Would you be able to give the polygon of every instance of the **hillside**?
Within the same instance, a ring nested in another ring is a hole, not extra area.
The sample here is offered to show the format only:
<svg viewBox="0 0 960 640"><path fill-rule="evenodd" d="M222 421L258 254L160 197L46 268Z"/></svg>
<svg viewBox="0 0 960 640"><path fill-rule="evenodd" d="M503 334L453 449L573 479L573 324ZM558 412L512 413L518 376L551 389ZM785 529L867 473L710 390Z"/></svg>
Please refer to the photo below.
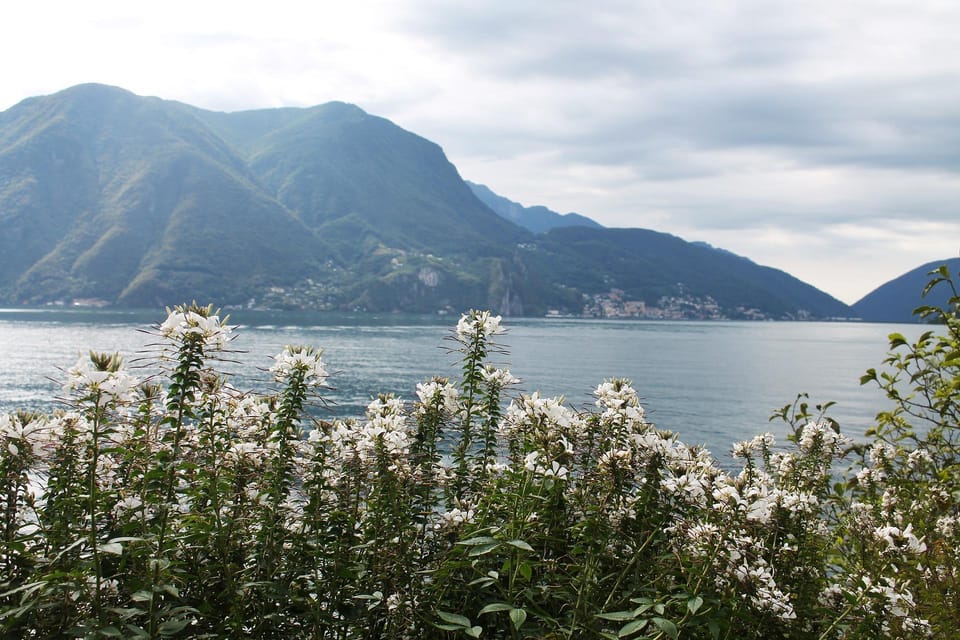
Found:
<svg viewBox="0 0 960 640"><path fill-rule="evenodd" d="M599 228L603 226L585 216L575 213L560 214L542 205L538 205L527 207L495 193L486 186L466 181L467 185L478 199L499 215L535 233L542 233L554 228L566 226L581 226Z"/></svg>
<svg viewBox="0 0 960 640"><path fill-rule="evenodd" d="M275 283L294 282L311 270L322 247L287 210L263 194L246 165L220 138L175 103L140 97L118 89L85 84L47 98L26 100L0 116L0 222L5 230L0 241L0 281L9 301L31 304L66 298L95 298L123 305L159 305L183 298L184 291L205 298L240 301L257 281L265 276Z"/></svg>
<svg viewBox="0 0 960 640"><path fill-rule="evenodd" d="M799 318L849 315L849 307L795 279L721 250L647 230L605 229L583 217L560 216L544 208L522 208L518 225L482 202L436 144L351 105L335 102L313 107L218 113L100 85L80 85L49 96L28 99L0 114L0 302L13 305L86 302L128 306L168 305L196 298L220 304L291 308L429 312L484 307L506 314L621 313L612 302L631 310L682 304L710 309L711 317ZM502 204L521 206L490 192ZM539 214L543 228L531 222Z"/></svg>
<svg viewBox="0 0 960 640"><path fill-rule="evenodd" d="M914 269L884 284L865 296L852 306L857 315L865 321L878 322L898 322L902 323L915 322L919 319L913 315L913 310L922 305L946 307L950 294L948 289L942 286L933 288L925 299L920 295L929 279L929 273L945 263L952 275L960 274L960 257L928 263Z"/></svg>

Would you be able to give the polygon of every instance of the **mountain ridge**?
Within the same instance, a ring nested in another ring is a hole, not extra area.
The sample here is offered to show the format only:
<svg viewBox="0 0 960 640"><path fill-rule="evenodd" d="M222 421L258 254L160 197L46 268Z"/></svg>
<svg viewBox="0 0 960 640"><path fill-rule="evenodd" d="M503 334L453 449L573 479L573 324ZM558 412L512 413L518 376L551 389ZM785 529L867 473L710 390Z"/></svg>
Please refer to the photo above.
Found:
<svg viewBox="0 0 960 640"><path fill-rule="evenodd" d="M604 226L587 217L576 213L559 214L542 205L524 206L507 198L495 193L485 185L477 184L467 180L466 183L476 197L499 215L535 233L543 233L553 228L565 226L581 226L598 228Z"/></svg>
<svg viewBox="0 0 960 640"><path fill-rule="evenodd" d="M438 145L356 106L338 101L312 107L220 113L100 85L79 85L54 94L25 100L0 114L0 298L5 304L44 304L86 299L127 306L172 304L195 298L229 305L417 312L485 307L507 315L586 314L591 309L653 308L668 299L689 299L726 317L804 318L849 315L848 306L789 275L715 249L649 230L607 229L586 218L567 219L587 226L552 226L539 232L517 225L480 200Z"/></svg>
<svg viewBox="0 0 960 640"><path fill-rule="evenodd" d="M941 286L932 288L926 297L921 295L930 277L930 273L945 264L953 276L960 276L960 258L952 258L926 263L899 276L881 285L853 304L852 308L862 319L874 322L890 322L907 323L919 321L912 311L923 305L938 306L942 308L948 308L947 300L950 296L946 287Z"/></svg>

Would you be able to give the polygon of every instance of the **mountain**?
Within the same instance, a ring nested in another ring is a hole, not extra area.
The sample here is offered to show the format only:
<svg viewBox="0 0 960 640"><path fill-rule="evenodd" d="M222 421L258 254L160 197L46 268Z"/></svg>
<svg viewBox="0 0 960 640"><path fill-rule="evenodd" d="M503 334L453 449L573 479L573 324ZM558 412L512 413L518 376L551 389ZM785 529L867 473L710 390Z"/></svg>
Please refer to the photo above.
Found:
<svg viewBox="0 0 960 640"><path fill-rule="evenodd" d="M895 322L904 323L915 322L919 319L912 314L913 310L922 305L946 307L948 298L952 295L949 289L942 285L933 288L925 298L920 295L930 278L929 273L945 264L952 275L960 275L960 257L927 263L882 285L862 298L852 306L857 315L865 321L878 322Z"/></svg>
<svg viewBox="0 0 960 640"><path fill-rule="evenodd" d="M560 214L542 206L526 207L497 194L484 185L466 181L466 183L478 199L499 215L535 233L542 233L554 228L568 226L581 226L599 228L603 226L585 216L575 213Z"/></svg>
<svg viewBox="0 0 960 640"><path fill-rule="evenodd" d="M10 302L37 303L58 299L97 298L123 305L156 305L182 299L184 294L234 301L265 277L280 284L299 280L314 269L322 246L293 214L263 192L244 161L221 138L177 104L96 85L82 85L51 96L26 100L0 115L0 286Z"/></svg>
<svg viewBox="0 0 960 640"><path fill-rule="evenodd" d="M464 181L438 145L347 103L334 102L314 107L220 113L100 85L80 85L52 95L27 99L0 115L0 302L15 305L84 302L131 306L169 305L194 299L219 304L293 308L428 312L482 307L506 314L583 313L636 315L647 307L666 317L825 317L851 314L848 307L792 277L720 250L649 230L603 228L586 218L524 207ZM494 211L512 205L522 225Z"/></svg>
<svg viewBox="0 0 960 640"><path fill-rule="evenodd" d="M548 232L526 250L528 263L549 271L558 280L579 291L623 290L622 297L656 303L662 298L713 299L728 317L750 318L756 309L771 317L786 318L816 317L821 318L847 317L852 315L848 306L782 271L758 265L738 255L700 243L691 243L669 234L643 229L623 229L562 227Z"/></svg>

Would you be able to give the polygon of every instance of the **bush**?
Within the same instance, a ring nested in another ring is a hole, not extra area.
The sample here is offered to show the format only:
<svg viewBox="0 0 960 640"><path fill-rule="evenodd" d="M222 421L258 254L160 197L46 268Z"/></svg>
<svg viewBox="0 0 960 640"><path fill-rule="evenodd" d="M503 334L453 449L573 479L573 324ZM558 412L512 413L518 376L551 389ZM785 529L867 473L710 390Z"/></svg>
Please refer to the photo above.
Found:
<svg viewBox="0 0 960 640"><path fill-rule="evenodd" d="M0 624L6 637L409 638L878 638L956 637L960 535L956 409L960 396L958 299L946 310L927 310L944 323L945 335L924 334L913 346L895 334L885 370L864 376L886 389L894 409L879 415L870 446L853 444L820 409L814 416L802 397L776 414L794 427L786 448L767 433L733 446L739 470L723 471L709 453L649 424L628 380L611 379L596 387L596 409L577 414L559 399L523 394L505 402L515 377L486 363L502 330L499 318L482 311L465 314L449 338L463 365L459 382L436 377L419 385L412 406L388 395L372 399L364 419L328 421L307 419L304 407L321 399L329 378L319 350L287 346L271 366L278 390L260 395L235 389L214 368L234 335L212 307L180 306L157 327L159 376L143 381L132 378L117 355L91 353L66 372L71 408L49 415L16 414L0 417L0 526L2 530ZM841 460L854 461L848 474L838 472Z"/></svg>

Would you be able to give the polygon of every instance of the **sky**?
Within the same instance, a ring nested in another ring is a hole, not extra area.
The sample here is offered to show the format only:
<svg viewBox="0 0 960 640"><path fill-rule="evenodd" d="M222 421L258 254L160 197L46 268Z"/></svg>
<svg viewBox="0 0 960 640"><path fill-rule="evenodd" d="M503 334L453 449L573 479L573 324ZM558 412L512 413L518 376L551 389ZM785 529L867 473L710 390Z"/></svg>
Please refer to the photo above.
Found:
<svg viewBox="0 0 960 640"><path fill-rule="evenodd" d="M80 83L97 82L222 112L347 101L439 144L463 176L519 203L584 214L607 226L649 228L723 248L787 272L851 304L881 284L925 263L960 256L960 3L955 0L590 0L473 0L232 1L204 0L154 2L33 0L6 5L0 28L0 111L30 96L50 94Z"/></svg>

